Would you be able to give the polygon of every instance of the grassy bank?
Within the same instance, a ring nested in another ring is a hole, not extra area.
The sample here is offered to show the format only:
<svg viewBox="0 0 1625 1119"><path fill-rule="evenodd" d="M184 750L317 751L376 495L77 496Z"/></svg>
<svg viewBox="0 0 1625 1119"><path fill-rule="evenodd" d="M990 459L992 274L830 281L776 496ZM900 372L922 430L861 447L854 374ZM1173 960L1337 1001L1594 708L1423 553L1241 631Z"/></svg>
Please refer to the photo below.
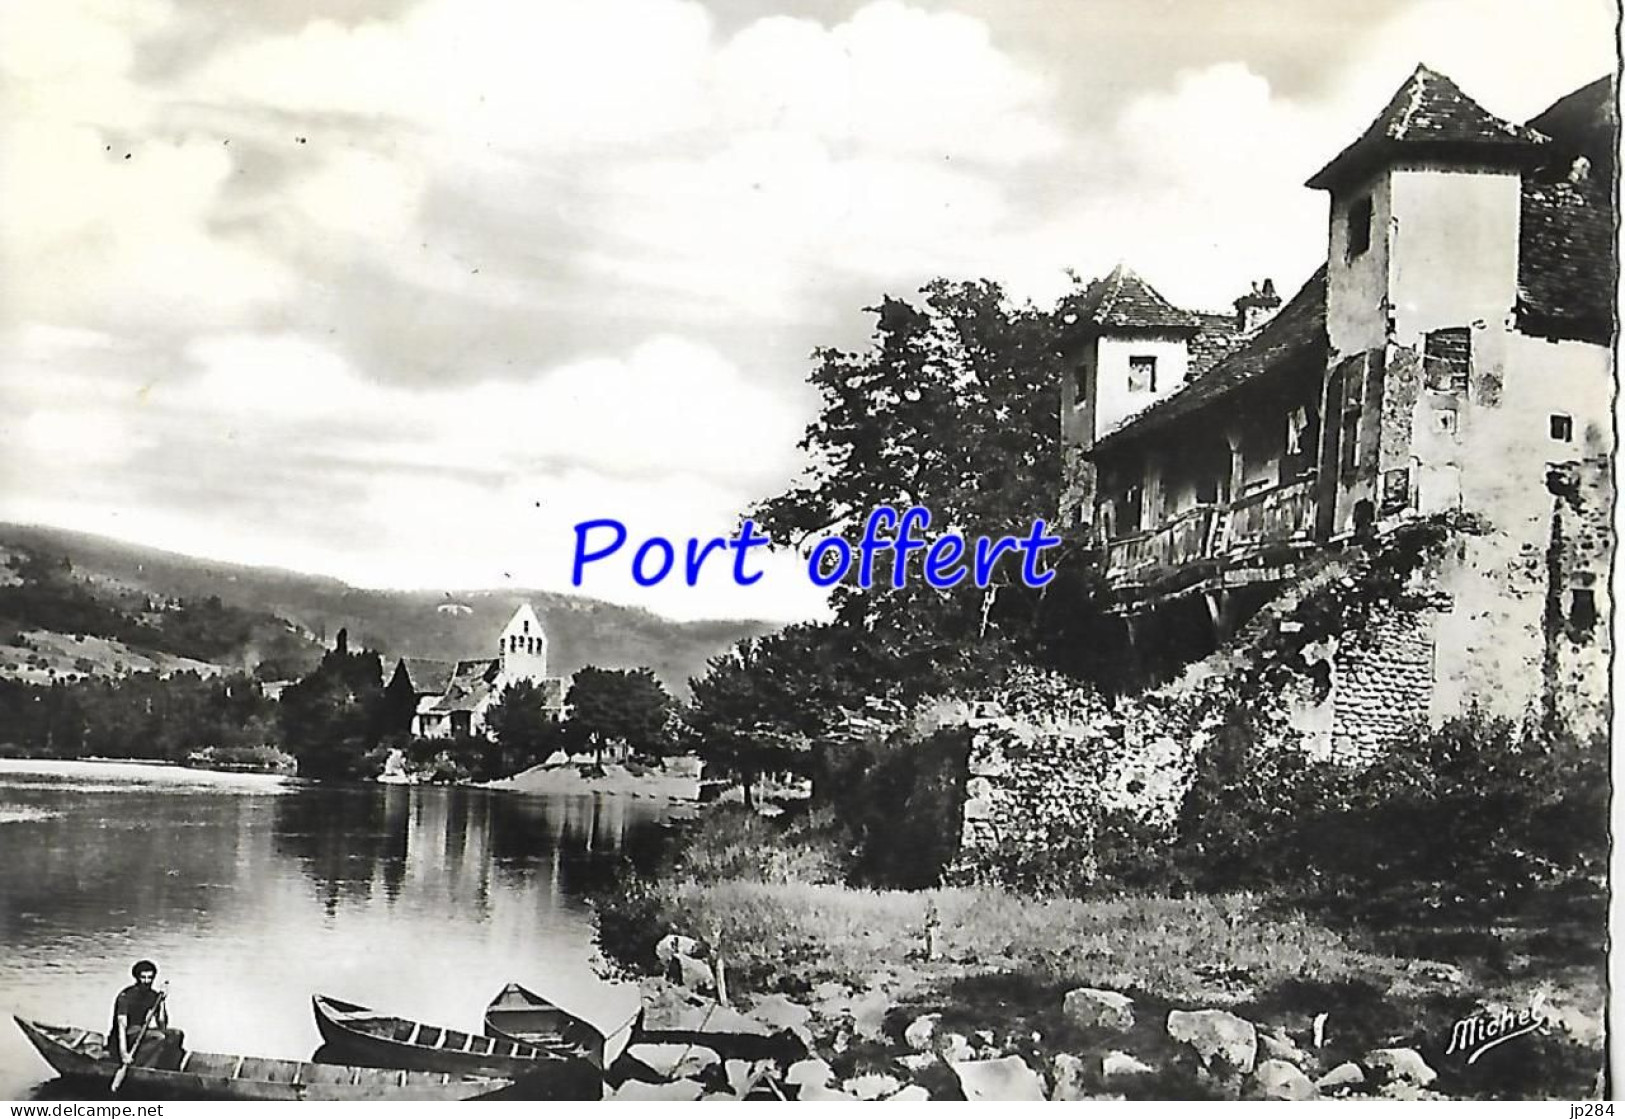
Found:
<svg viewBox="0 0 1625 1119"><path fill-rule="evenodd" d="M1491 927L1413 924L1375 929L1306 914L1277 898L1248 895L1040 899L989 887L913 891L858 889L834 881L837 862L809 826L776 840L772 825L723 811L685 836L662 876L634 883L599 901L601 943L606 955L632 971L653 971L654 942L670 931L699 937L722 956L735 1005L772 993L817 1004L835 989L883 1010L885 1035L894 1051L910 1021L940 1013L942 1030L996 1035L1005 1051L1025 1052L1034 1068L1051 1068L1062 1053L1091 1059L1108 1050L1129 1051L1160 1071L1111 1092L1142 1098L1224 1095L1226 1090L1182 1065L1164 1027L1168 1010L1222 1008L1302 1046L1309 1071L1323 1071L1387 1045L1415 1048L1440 1075L1433 1088L1451 1097L1579 1097L1593 1093L1601 1056L1602 949L1589 923L1601 914L1586 908ZM1527 1006L1539 995L1551 1026L1468 1065L1446 1051L1454 1022L1488 1005ZM1121 992L1135 1000L1135 1027L1109 1037L1079 1025L1062 1011L1065 993L1080 986ZM839 1058L858 1071L896 1071L889 1049L843 1045ZM832 1020L823 1038L832 1060L844 1039ZM1313 1045L1316 1017L1324 1013L1320 1046Z"/></svg>

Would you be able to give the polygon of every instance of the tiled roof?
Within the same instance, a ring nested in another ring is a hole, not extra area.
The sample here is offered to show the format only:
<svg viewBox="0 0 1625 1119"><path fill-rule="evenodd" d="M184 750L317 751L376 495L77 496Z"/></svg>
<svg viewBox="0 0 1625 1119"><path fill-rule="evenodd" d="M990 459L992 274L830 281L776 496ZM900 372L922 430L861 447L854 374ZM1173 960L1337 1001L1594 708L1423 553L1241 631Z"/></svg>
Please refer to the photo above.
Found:
<svg viewBox="0 0 1625 1119"><path fill-rule="evenodd" d="M441 698L433 704L431 710L440 712L473 711L489 692L500 670L500 661L496 659L459 660Z"/></svg>
<svg viewBox="0 0 1625 1119"><path fill-rule="evenodd" d="M1199 329L1188 342L1189 358L1188 379L1194 379L1205 374L1222 358L1237 348L1244 339L1234 313L1218 313L1196 312L1195 316L1199 321Z"/></svg>
<svg viewBox="0 0 1625 1119"><path fill-rule="evenodd" d="M427 658L406 657L400 659L399 665L404 667L415 692L420 695L432 693L443 693L452 676L456 666L451 662Z"/></svg>
<svg viewBox="0 0 1625 1119"><path fill-rule="evenodd" d="M1542 337L1581 340L1607 345L1612 338L1617 269L1614 235L1615 215L1611 184L1591 179L1575 182L1560 177L1545 181L1527 177L1522 188L1517 311L1519 330Z"/></svg>
<svg viewBox="0 0 1625 1119"><path fill-rule="evenodd" d="M1272 371L1289 367L1312 367L1317 373L1324 370L1328 349L1325 326L1326 312L1326 270L1324 264L1277 315L1232 353L1220 360L1211 370L1172 395L1161 400L1097 442L1093 454L1128 444L1150 433L1162 430L1169 422L1192 413Z"/></svg>
<svg viewBox="0 0 1625 1119"><path fill-rule="evenodd" d="M1613 78L1605 76L1560 99L1539 115L1529 121L1528 126L1552 138L1548 159L1551 166L1566 174L1575 156L1584 155L1592 162L1594 174L1605 182L1611 180L1618 144L1618 120L1614 105L1615 95Z"/></svg>
<svg viewBox="0 0 1625 1119"><path fill-rule="evenodd" d="M1127 266L1120 263L1108 276L1091 281L1082 292L1063 299L1059 307L1060 313L1074 315L1079 329L1094 334L1116 330L1161 330L1183 332L1196 331L1200 325L1196 316L1174 306Z"/></svg>
<svg viewBox="0 0 1625 1119"><path fill-rule="evenodd" d="M1498 118L1473 101L1449 78L1420 65L1365 132L1309 180L1307 186L1324 190L1389 158L1408 152L1418 155L1451 155L1470 150L1476 158L1493 158L1517 164L1538 156L1539 147L1549 139L1539 131Z"/></svg>

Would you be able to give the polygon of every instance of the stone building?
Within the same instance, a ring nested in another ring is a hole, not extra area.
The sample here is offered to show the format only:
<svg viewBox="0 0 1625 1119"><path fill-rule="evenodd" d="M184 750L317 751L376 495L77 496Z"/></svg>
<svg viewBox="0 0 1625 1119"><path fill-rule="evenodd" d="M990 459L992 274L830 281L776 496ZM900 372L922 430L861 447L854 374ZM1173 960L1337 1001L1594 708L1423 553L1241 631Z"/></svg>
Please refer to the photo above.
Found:
<svg viewBox="0 0 1625 1119"><path fill-rule="evenodd" d="M1618 132L1607 78L1569 95L1524 125L1495 118L1443 75L1419 66L1366 131L1307 181L1330 201L1325 263L1277 313L1263 287L1239 300L1234 318L1177 309L1124 267L1087 288L1075 309L1072 371L1062 389L1067 488L1062 511L1098 541L1132 643L1153 642L1172 625L1188 641L1194 618L1207 643L1218 643L1313 561L1415 518L1457 509L1477 515L1488 531L1462 536L1448 559L1429 572L1438 606L1425 614L1384 619L1378 651L1343 655L1335 665L1330 738L1340 748L1369 750L1418 717L1437 721L1477 704L1504 715L1560 714L1585 728L1603 725L1609 648L1614 297L1617 271L1613 174Z"/></svg>
<svg viewBox="0 0 1625 1119"><path fill-rule="evenodd" d="M452 664L414 659L397 662L396 678L405 675L418 699L411 732L421 737L446 738L456 735L483 734L485 713L510 684L526 680L541 689L548 710L562 717L566 680L547 676L547 639L539 619L529 604L520 605L499 636L496 657L459 661Z"/></svg>

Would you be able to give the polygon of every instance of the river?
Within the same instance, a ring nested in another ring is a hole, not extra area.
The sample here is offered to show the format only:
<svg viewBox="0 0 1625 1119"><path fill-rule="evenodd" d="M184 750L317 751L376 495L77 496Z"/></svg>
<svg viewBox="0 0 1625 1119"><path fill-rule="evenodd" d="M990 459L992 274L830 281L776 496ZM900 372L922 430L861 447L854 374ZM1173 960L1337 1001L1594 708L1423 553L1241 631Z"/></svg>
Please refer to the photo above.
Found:
<svg viewBox="0 0 1625 1119"><path fill-rule="evenodd" d="M0 1000L9 1014L106 1031L113 999L137 958L153 958L168 985L171 1020L197 1050L308 1059L320 1043L308 1000L317 992L462 1030L478 1028L485 1005L505 983L516 980L604 1027L619 1025L637 1008L633 988L599 978L586 891L632 862L646 861L672 811L660 802L614 797L521 795L463 788L313 785L266 776L104 763L0 761ZM64 1089L11 1022L0 1023L0 1099L84 1098Z"/></svg>

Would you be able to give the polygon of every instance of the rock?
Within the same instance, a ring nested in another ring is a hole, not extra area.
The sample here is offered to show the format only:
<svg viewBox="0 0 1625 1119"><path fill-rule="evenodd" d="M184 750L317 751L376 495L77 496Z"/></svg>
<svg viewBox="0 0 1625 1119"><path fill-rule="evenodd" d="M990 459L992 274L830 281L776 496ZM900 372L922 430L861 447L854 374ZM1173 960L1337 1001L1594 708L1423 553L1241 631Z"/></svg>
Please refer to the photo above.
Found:
<svg viewBox="0 0 1625 1119"><path fill-rule="evenodd" d="M717 1034L735 1034L766 1038L772 1036L774 1030L762 1022L680 988L662 983L658 988L644 987L644 1020L641 1031L651 1034L703 1032Z"/></svg>
<svg viewBox="0 0 1625 1119"><path fill-rule="evenodd" d="M1285 1100L1300 1101L1314 1099L1318 1094L1315 1086L1296 1065L1282 1059L1268 1059L1259 1063L1253 1074L1253 1088L1257 1095L1266 1100Z"/></svg>
<svg viewBox="0 0 1625 1119"><path fill-rule="evenodd" d="M1330 1070L1316 1081L1316 1086L1323 1092L1334 1092L1353 1089L1365 1083L1365 1074L1358 1064L1346 1062Z"/></svg>
<svg viewBox="0 0 1625 1119"><path fill-rule="evenodd" d="M715 976L710 965L703 961L685 956L678 956L676 960L679 982L686 988L703 991L709 990L714 991L716 985Z"/></svg>
<svg viewBox="0 0 1625 1119"><path fill-rule="evenodd" d="M950 1067L958 1078L961 1089L967 1101L1041 1101L1045 1099L1043 1081L1018 1055L997 1060L950 1062Z"/></svg>
<svg viewBox="0 0 1625 1119"><path fill-rule="evenodd" d="M919 1085L908 1085L898 1092L884 1098L883 1102L923 1102L931 1099L930 1091Z"/></svg>
<svg viewBox="0 0 1625 1119"><path fill-rule="evenodd" d="M700 1099L704 1089L700 1083L690 1078L658 1083L649 1083L630 1079L612 1092L609 1098L616 1101L694 1101Z"/></svg>
<svg viewBox="0 0 1625 1119"><path fill-rule="evenodd" d="M1405 975L1413 980L1440 985L1461 986L1467 982L1467 977L1461 968L1455 965L1439 961L1418 959L1408 962L1404 969Z"/></svg>
<svg viewBox="0 0 1625 1119"><path fill-rule="evenodd" d="M1083 1059L1071 1054L1061 1053L1055 1056L1052 1063L1052 1073L1054 1085L1049 1097L1050 1101L1059 1102L1077 1101L1087 1097L1087 1090L1085 1084L1085 1068Z"/></svg>
<svg viewBox="0 0 1625 1119"><path fill-rule="evenodd" d="M1255 1066L1258 1042L1256 1030L1253 1024L1227 1011L1209 1009L1198 1011L1170 1011L1167 1022L1167 1032L1173 1040L1190 1045L1197 1055L1203 1068L1211 1070L1216 1061L1240 1073L1250 1073Z"/></svg>
<svg viewBox="0 0 1625 1119"><path fill-rule="evenodd" d="M770 1032L788 1031L810 1045L812 1037L809 1025L813 1012L807 1007L781 994L774 994L758 998L749 1010L750 1017L767 1026Z"/></svg>
<svg viewBox="0 0 1625 1119"><path fill-rule="evenodd" d="M1437 1074L1413 1048L1385 1048L1373 1050L1366 1054L1361 1063L1370 1070L1379 1083L1404 1083L1423 1088L1437 1079Z"/></svg>
<svg viewBox="0 0 1625 1119"><path fill-rule="evenodd" d="M1107 1081L1117 1080L1141 1076L1154 1072L1153 1067L1125 1052L1113 1050L1104 1055L1101 1062L1101 1070L1102 1078Z"/></svg>
<svg viewBox="0 0 1625 1119"><path fill-rule="evenodd" d="M972 1036L972 1039L977 1047L985 1049L991 1049L995 1047L996 1043L996 1035L992 1030L976 1030Z"/></svg>
<svg viewBox="0 0 1625 1119"><path fill-rule="evenodd" d="M910 1049L917 1053L923 1053L931 1049L931 1043L942 1018L941 1014L933 1013L916 1018L904 1031L904 1040Z"/></svg>
<svg viewBox="0 0 1625 1119"><path fill-rule="evenodd" d="M938 1060L936 1053L911 1053L897 1057L897 1063L911 1072L916 1074L936 1064Z"/></svg>
<svg viewBox="0 0 1625 1119"><path fill-rule="evenodd" d="M731 1059L724 1062L724 1076L731 1093L738 1099L744 1099L750 1091L756 1087L765 1074L775 1070L774 1062L760 1060L748 1062L740 1059Z"/></svg>
<svg viewBox="0 0 1625 1119"><path fill-rule="evenodd" d="M797 1097L800 1102L821 1102L842 1101L859 1102L859 1098L841 1091L814 1085L809 1085L801 1089Z"/></svg>
<svg viewBox="0 0 1625 1119"><path fill-rule="evenodd" d="M657 960L664 965L669 965L675 959L682 957L697 957L702 950L699 942L693 938L676 934L669 934L656 943L655 952Z"/></svg>
<svg viewBox="0 0 1625 1119"><path fill-rule="evenodd" d="M1259 1046L1265 1056L1270 1059L1285 1061L1303 1068L1312 1059L1288 1036L1278 1030L1267 1033L1259 1033L1258 1038Z"/></svg>
<svg viewBox="0 0 1625 1119"><path fill-rule="evenodd" d="M893 1076L882 1074L866 1074L848 1080L842 1084L841 1090L861 1100L875 1100L896 1092L901 1086L901 1082Z"/></svg>
<svg viewBox="0 0 1625 1119"><path fill-rule="evenodd" d="M641 1043L627 1047L626 1056L643 1064L657 1075L667 1079L677 1079L688 1076L695 1076L720 1063L720 1058L716 1051L706 1046L671 1043Z"/></svg>
<svg viewBox="0 0 1625 1119"><path fill-rule="evenodd" d="M947 1061L966 1061L974 1059L975 1053L964 1035L956 1033L947 1033L937 1039L936 1051Z"/></svg>
<svg viewBox="0 0 1625 1119"><path fill-rule="evenodd" d="M835 1080L834 1071L827 1062L817 1058L809 1058L797 1062L788 1069L784 1078L786 1083L803 1087L811 1085L826 1086Z"/></svg>
<svg viewBox="0 0 1625 1119"><path fill-rule="evenodd" d="M1383 1099L1409 1102L1418 1101L1444 1100L1450 1098L1444 1094L1409 1083L1397 1082L1384 1085L1377 1094Z"/></svg>
<svg viewBox="0 0 1625 1119"><path fill-rule="evenodd" d="M873 1041L885 1041L884 1022L886 1014L891 1007L891 999L883 990L873 989L851 1001L850 1010L854 1032L861 1038Z"/></svg>
<svg viewBox="0 0 1625 1119"><path fill-rule="evenodd" d="M1063 999L1063 1012L1069 1020L1080 1027L1121 1031L1132 1029L1134 1022L1132 998L1117 992L1091 988L1078 988L1066 993Z"/></svg>

